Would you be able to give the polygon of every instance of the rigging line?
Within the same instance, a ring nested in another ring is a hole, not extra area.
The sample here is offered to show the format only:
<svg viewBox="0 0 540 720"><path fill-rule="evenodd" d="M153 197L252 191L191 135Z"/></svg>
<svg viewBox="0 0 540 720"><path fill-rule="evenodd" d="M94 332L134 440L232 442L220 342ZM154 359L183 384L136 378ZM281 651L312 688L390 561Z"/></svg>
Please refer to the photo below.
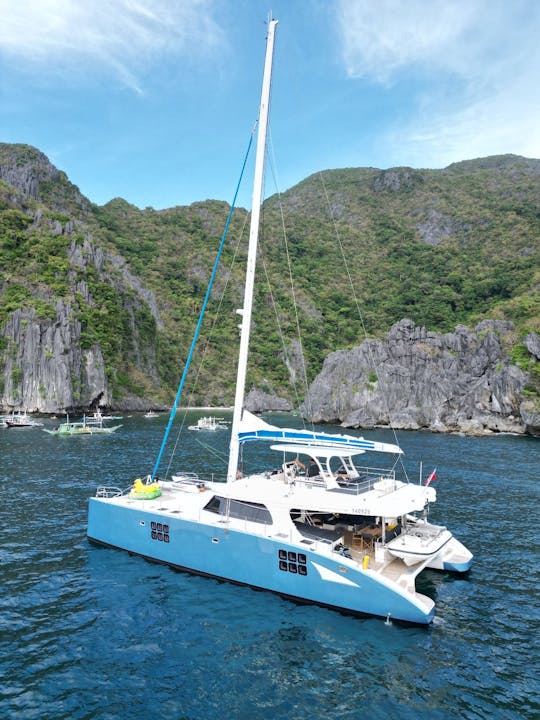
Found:
<svg viewBox="0 0 540 720"><path fill-rule="evenodd" d="M235 263L239 248L243 238L249 215L249 212L246 213L243 224L237 241L229 268L229 272L226 276L224 285L210 330L202 351L200 364L192 387L190 391L190 400L192 399L197 388L205 357L210 345L215 327L216 327L227 288L232 275L232 269Z"/></svg>
<svg viewBox="0 0 540 720"><path fill-rule="evenodd" d="M298 307L292 274L292 266L290 258L283 208L279 186L277 179L274 149L271 132L269 130L269 143L271 151L271 160L270 165L278 199L283 236L283 242L285 249L292 298L295 318L297 337L300 347L300 358L301 362L302 378L304 386L304 403L308 389L308 385L305 355L302 341L298 311ZM305 418L302 419L305 427Z"/></svg>
<svg viewBox="0 0 540 720"><path fill-rule="evenodd" d="M285 364L289 361L292 369L292 354L287 349L285 343L285 337L279 317L279 313L278 306L273 291L262 247L259 247L264 271L273 307L283 352ZM271 150L270 161L269 165L271 169L278 199L282 221L282 227L285 245L287 243L287 237L285 228L283 207L277 177L277 172L274 151L271 134L271 128L269 128L269 146ZM290 378L296 401L296 408L300 407L301 403L296 380L296 373L288 368ZM297 332L300 342L302 365L304 365L302 344L300 335L298 329L299 325L297 317ZM293 292L293 304L296 312L296 304ZM302 418L303 427L306 428L306 424L304 418ZM306 375L304 366L304 385L306 382Z"/></svg>
<svg viewBox="0 0 540 720"><path fill-rule="evenodd" d="M172 425L188 371L202 324L203 319L219 264L220 259L225 243L229 226L235 206L237 197L253 140L256 124L255 124L252 130L246 152L244 158L239 178L218 250L201 310L184 369L171 411L166 429L158 455L153 469L151 478L154 478L157 473L162 456Z"/></svg>
<svg viewBox="0 0 540 720"><path fill-rule="evenodd" d="M261 259L271 300L272 305L274 312L277 327L280 338L284 359L286 361L290 362L290 356L285 345L285 337L279 317L279 312L276 300L272 288L264 255L261 250ZM296 401L296 407L300 407L300 399L295 380L292 383ZM291 371L289 368L289 377L291 377Z"/></svg>
<svg viewBox="0 0 540 720"><path fill-rule="evenodd" d="M329 213L332 223L349 283L363 331L366 341L368 336L360 306L344 251L334 214L330 203L328 194L323 175L319 170L319 174ZM383 400L388 417L389 425L392 431L397 445L399 445L395 428L391 424L387 396L383 393ZM378 368L374 358L370 344L368 342L367 350L371 365L374 369ZM409 480L405 466L401 454L398 459L408 480Z"/></svg>
<svg viewBox="0 0 540 720"><path fill-rule="evenodd" d="M207 353L213 336L214 330L217 324L221 309L228 286L230 280L232 276L232 268L235 264L237 253L243 237L249 213L246 213L240 234L234 250L233 256L229 268L229 273L226 274L224 286L220 297L213 321L201 353L201 360L192 386L190 390L189 401L188 406L191 401L196 391L204 363L205 357ZM187 407L184 416L185 420L189 407Z"/></svg>
<svg viewBox="0 0 540 720"><path fill-rule="evenodd" d="M222 463L226 466L228 463L228 456L223 455L213 448L211 446L207 445L198 439L195 441L202 447L213 455Z"/></svg>
<svg viewBox="0 0 540 720"><path fill-rule="evenodd" d="M227 274L223 290L207 340L203 348L201 360L189 396L188 405L185 409L167 467L164 477L168 477L180 438L183 429L185 425L190 405L198 385L199 379L205 359L216 324L220 315L220 311L229 282L232 276L232 269L235 263L239 248L243 238L249 215L249 212L246 212L243 225L239 235L229 267L229 273Z"/></svg>

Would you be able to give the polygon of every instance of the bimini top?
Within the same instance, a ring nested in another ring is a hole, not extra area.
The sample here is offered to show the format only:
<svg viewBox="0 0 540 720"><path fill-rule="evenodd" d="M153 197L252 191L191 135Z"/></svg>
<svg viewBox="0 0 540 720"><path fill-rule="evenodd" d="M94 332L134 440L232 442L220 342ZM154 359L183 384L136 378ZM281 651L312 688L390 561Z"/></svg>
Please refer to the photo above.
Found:
<svg viewBox="0 0 540 720"><path fill-rule="evenodd" d="M341 446L337 447L325 445L311 444L292 444L280 443L269 446L273 450L298 454L306 454L313 457L323 458L342 457L351 457L366 452L362 449L348 448Z"/></svg>
<svg viewBox="0 0 540 720"><path fill-rule="evenodd" d="M398 445L373 441L358 437L348 435L317 432L303 429L281 428L271 425L244 409L238 433L238 438L240 443L248 442L257 440L261 441L278 442L298 446L315 446L319 449L326 448L333 451L336 455L342 454L349 455L367 451L372 451L396 454L404 453Z"/></svg>

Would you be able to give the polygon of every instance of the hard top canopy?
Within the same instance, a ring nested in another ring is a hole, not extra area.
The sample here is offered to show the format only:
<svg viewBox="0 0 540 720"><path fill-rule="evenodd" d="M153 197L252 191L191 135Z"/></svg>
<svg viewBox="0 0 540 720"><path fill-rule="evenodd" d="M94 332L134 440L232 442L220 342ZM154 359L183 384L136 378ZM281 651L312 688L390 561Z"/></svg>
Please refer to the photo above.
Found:
<svg viewBox="0 0 540 720"><path fill-rule="evenodd" d="M338 450L343 451L335 455L367 450L397 454L404 453L398 445L367 440L362 437L340 434L335 434L313 431L301 428L279 428L268 423L248 411L244 410L238 433L238 439L240 443L258 440L274 442L280 442L321 448L326 447L334 451Z"/></svg>
<svg viewBox="0 0 540 720"><path fill-rule="evenodd" d="M325 458L340 457L352 457L352 456L365 453L365 450L361 449L338 447L333 447L316 445L284 444L275 444L270 446L272 450L287 452L298 454L305 454L314 457Z"/></svg>

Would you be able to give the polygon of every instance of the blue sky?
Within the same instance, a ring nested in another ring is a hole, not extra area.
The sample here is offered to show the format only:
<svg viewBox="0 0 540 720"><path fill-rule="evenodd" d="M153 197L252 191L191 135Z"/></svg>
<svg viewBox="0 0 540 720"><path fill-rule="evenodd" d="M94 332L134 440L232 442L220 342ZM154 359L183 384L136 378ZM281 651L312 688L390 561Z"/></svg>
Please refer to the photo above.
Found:
<svg viewBox="0 0 540 720"><path fill-rule="evenodd" d="M276 173L266 183L266 195L285 190L316 171L332 168L366 166L440 168L456 161L510 152L540 159L540 0L235 0L0 0L0 142L28 143L42 150L97 205L119 196L140 207L166 208L212 198L231 202L249 135L257 114L265 46L265 23L270 8L278 20L270 128ZM246 178L238 204L251 206L251 177Z"/></svg>

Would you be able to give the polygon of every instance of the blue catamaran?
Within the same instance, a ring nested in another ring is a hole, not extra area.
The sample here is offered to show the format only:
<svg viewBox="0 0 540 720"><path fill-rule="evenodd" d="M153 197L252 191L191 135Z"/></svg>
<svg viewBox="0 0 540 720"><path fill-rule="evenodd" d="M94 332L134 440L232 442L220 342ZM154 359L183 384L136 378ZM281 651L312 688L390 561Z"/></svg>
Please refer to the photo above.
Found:
<svg viewBox="0 0 540 720"><path fill-rule="evenodd" d="M428 505L436 500L436 490L429 484L416 484L397 478L395 468L403 451L396 445L368 440L361 437L273 426L243 409L254 286L275 28L277 20L269 21L260 109L252 211L243 306L238 312L242 319L238 368L227 476L221 483L202 476L192 466L164 481L156 480L163 444L152 474L127 491L110 485L99 487L89 503L88 532L89 540L188 571L270 591L281 595L348 611L423 624L433 621L434 600L416 591L415 579L426 568L466 573L473 557L446 527L431 524L427 518ZM268 444L277 456L276 467L245 476L241 471L241 450L251 442ZM391 458L385 470L359 461L366 453L382 453ZM186 368L171 413L164 443L174 417L186 372Z"/></svg>

